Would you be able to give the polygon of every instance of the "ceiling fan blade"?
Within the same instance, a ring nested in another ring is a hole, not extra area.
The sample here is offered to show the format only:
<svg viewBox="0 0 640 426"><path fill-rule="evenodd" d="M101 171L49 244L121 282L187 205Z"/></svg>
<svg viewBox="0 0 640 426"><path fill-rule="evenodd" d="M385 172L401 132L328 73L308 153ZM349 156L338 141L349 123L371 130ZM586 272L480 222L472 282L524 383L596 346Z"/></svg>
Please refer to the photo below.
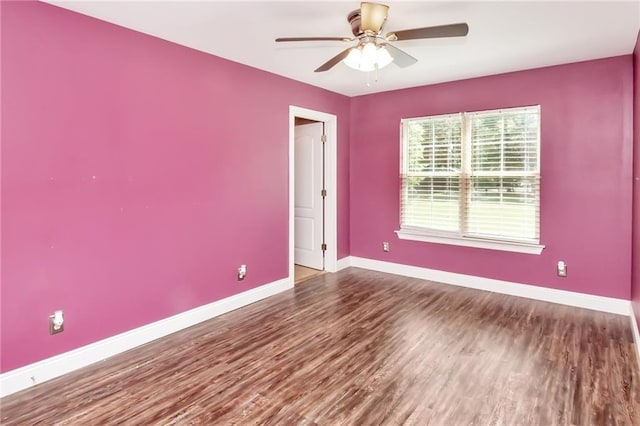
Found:
<svg viewBox="0 0 640 426"><path fill-rule="evenodd" d="M385 48L393 58L393 62L400 67L403 68L407 67L416 63L417 59L402 50L397 48L390 44L386 43L382 45L385 47Z"/></svg>
<svg viewBox="0 0 640 426"><path fill-rule="evenodd" d="M397 31L387 34L386 39L394 41L399 41L417 39L456 37L466 36L468 34L469 28L466 23L456 23L458 24L453 24L420 28Z"/></svg>
<svg viewBox="0 0 640 426"><path fill-rule="evenodd" d="M332 68L345 58L347 57L349 53L352 48L351 47L346 49L326 62L315 70L314 72L322 72L327 71Z"/></svg>
<svg viewBox="0 0 640 426"><path fill-rule="evenodd" d="M385 5L376 3L362 2L361 5L360 15L361 19L360 28L362 32L370 31L376 34L380 33L383 25L386 20L389 7Z"/></svg>
<svg viewBox="0 0 640 426"><path fill-rule="evenodd" d="M352 41L352 38L338 37L281 37L275 39L275 42L290 42L311 41Z"/></svg>

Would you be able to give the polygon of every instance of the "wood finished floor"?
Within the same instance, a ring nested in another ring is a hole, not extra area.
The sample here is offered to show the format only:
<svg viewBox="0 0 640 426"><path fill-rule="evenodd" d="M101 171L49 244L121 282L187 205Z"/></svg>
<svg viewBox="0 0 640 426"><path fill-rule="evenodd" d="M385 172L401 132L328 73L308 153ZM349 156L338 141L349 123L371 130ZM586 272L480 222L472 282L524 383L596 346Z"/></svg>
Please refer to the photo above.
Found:
<svg viewBox="0 0 640 426"><path fill-rule="evenodd" d="M312 278L321 274L325 273L324 271L310 268L295 264L294 267L294 282L296 285L304 282Z"/></svg>
<svg viewBox="0 0 640 426"><path fill-rule="evenodd" d="M350 268L337 274L324 274L295 289L235 311L62 377L0 400L2 425L180 424L237 425L269 424L332 425L640 425L640 394L638 370L628 317L620 316Z"/></svg>

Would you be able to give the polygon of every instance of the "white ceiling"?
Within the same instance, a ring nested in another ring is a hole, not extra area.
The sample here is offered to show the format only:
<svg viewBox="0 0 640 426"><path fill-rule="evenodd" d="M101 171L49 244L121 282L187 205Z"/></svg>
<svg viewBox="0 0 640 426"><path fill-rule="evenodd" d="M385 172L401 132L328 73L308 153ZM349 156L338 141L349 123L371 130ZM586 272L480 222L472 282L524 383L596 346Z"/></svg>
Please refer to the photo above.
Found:
<svg viewBox="0 0 640 426"><path fill-rule="evenodd" d="M342 42L323 42L275 43L274 38L281 36L352 36L345 16L360 5L358 1L290 1L286 2L208 1L48 1L53 4L221 57L350 96L573 62L632 53L640 26L640 1L527 1L523 2L389 1L384 2L391 6L383 34L395 30L462 22L469 23L469 35L464 38L396 42L395 45L418 59L418 64L402 69L392 64L379 72L378 81L367 86L367 75L340 64L328 72L314 74L313 70L349 45Z"/></svg>

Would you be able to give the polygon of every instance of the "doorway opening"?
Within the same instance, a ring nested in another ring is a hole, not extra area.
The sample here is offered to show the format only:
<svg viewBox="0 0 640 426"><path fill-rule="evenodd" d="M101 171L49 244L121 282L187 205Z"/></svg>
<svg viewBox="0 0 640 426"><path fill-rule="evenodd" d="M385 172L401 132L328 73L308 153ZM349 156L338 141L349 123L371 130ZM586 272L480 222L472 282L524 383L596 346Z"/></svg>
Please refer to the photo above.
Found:
<svg viewBox="0 0 640 426"><path fill-rule="evenodd" d="M336 209L336 148L337 118L333 115L297 107L291 106L289 117L289 188L289 276L293 283L298 283L326 271L335 273L337 260Z"/></svg>
<svg viewBox="0 0 640 426"><path fill-rule="evenodd" d="M315 276L324 271L324 256L326 248L324 229L325 216L324 199L326 195L325 182L325 147L326 139L324 122L295 116L294 121L295 125L294 136L294 262L294 283L297 284Z"/></svg>

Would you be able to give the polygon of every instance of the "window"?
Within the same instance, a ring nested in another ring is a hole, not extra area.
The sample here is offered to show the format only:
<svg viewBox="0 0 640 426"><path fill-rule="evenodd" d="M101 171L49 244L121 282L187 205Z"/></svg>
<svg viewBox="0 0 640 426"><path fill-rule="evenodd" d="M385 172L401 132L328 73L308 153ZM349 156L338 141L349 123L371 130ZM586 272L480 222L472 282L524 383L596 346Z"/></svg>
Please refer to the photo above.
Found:
<svg viewBox="0 0 640 426"><path fill-rule="evenodd" d="M539 246L539 158L540 106L527 107L434 116L402 120L401 209L401 229L397 231L400 238L474 246L495 249L539 254L544 246Z"/></svg>

